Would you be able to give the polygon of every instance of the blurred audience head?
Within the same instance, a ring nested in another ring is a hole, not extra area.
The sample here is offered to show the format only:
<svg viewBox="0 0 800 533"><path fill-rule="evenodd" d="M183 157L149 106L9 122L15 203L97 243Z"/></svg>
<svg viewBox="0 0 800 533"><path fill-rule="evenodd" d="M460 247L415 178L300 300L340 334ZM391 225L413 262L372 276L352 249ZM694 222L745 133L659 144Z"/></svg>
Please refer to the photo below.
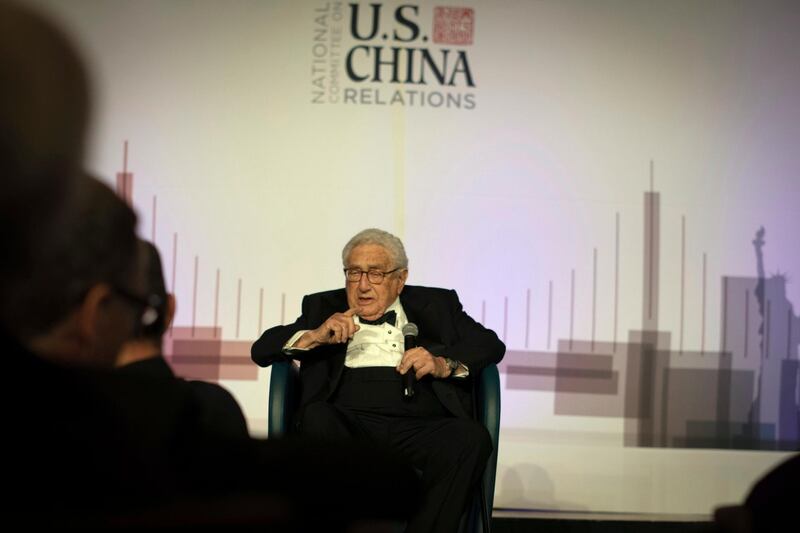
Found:
<svg viewBox="0 0 800 533"><path fill-rule="evenodd" d="M37 257L43 241L55 235L60 227L59 219L73 198L72 187L81 166L89 111L89 86L86 71L79 56L67 37L53 24L30 8L17 3L0 0L0 134L0 225L3 229L0 245L3 251L0 261L0 309L5 306L5 286L16 284L16 278L25 274Z"/></svg>
<svg viewBox="0 0 800 533"><path fill-rule="evenodd" d="M135 233L136 216L130 207L105 184L96 179L85 176L76 182L76 205L63 223L62 239L49 241L48 247L40 252L41 258L10 292L7 298L13 304L14 314L5 317L10 330L33 351L43 357L64 363L91 366L112 366L122 343L138 332L146 308L137 237Z"/></svg>
<svg viewBox="0 0 800 533"><path fill-rule="evenodd" d="M175 300L173 295L167 292L165 284L162 263L158 249L148 241L138 240L140 277L143 289L143 302L144 310L140 326L129 341L125 343L119 354L117 365L121 366L144 359L161 355L162 341L163 336L171 324L175 309Z"/></svg>

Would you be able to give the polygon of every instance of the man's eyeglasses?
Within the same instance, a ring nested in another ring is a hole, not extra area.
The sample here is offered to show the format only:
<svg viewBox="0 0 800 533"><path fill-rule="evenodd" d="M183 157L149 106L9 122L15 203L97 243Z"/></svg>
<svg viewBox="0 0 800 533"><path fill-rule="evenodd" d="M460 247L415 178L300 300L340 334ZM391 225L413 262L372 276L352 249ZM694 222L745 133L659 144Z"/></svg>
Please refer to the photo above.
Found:
<svg viewBox="0 0 800 533"><path fill-rule="evenodd" d="M372 284L377 285L381 284L386 276L400 270L400 267L389 271L383 271L376 269L371 269L366 271L356 268L345 268L344 272L347 282L360 282L362 276L366 274L368 281Z"/></svg>
<svg viewBox="0 0 800 533"><path fill-rule="evenodd" d="M151 294L144 297L139 296L128 290L121 287L114 287L115 292L136 306L141 310L139 326L144 330L156 324L161 314L164 303L163 299L159 296L155 294Z"/></svg>

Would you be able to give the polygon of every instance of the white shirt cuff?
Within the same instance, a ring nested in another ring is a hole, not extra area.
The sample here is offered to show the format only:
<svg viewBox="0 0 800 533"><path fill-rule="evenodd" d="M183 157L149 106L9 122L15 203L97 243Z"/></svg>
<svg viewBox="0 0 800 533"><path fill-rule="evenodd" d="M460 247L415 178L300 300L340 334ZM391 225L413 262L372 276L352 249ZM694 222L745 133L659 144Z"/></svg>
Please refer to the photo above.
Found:
<svg viewBox="0 0 800 533"><path fill-rule="evenodd" d="M287 342L284 346L282 351L286 354L290 354L291 352L302 351L308 351L310 348L300 348L292 346L309 330L300 330L293 335Z"/></svg>
<svg viewBox="0 0 800 533"><path fill-rule="evenodd" d="M459 367L453 372L452 377L457 379L465 378L469 376L469 368L463 363L459 361Z"/></svg>

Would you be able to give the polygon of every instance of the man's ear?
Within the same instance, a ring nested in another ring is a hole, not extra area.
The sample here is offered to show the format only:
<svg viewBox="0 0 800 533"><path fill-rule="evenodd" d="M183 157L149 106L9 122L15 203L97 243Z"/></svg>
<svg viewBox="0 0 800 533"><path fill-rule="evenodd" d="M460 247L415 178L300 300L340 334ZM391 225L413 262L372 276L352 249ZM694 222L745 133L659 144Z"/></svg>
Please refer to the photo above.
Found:
<svg viewBox="0 0 800 533"><path fill-rule="evenodd" d="M102 308L107 301L112 296L112 291L109 285L104 283L94 284L87 292L86 295L81 302L77 310L77 321L78 331L82 340L93 342L97 335L97 326L99 318L104 311Z"/></svg>
<svg viewBox="0 0 800 533"><path fill-rule="evenodd" d="M166 314L164 318L164 327L165 331L170 328L175 315L176 309L176 300L174 294L169 293L171 294L167 294L166 306L165 310Z"/></svg>
<svg viewBox="0 0 800 533"><path fill-rule="evenodd" d="M399 279L400 283L397 291L399 296L402 291L406 282L408 275L408 271L407 269L403 269L400 273Z"/></svg>

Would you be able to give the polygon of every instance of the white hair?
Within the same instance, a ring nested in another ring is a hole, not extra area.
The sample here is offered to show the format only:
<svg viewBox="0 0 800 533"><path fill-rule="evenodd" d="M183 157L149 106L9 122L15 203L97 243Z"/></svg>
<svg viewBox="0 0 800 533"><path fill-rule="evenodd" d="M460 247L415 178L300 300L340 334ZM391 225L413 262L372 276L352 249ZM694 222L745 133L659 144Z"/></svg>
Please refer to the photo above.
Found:
<svg viewBox="0 0 800 533"><path fill-rule="evenodd" d="M368 228L353 236L344 247L342 253L342 257L343 265L346 266L347 259L354 248L360 245L369 244L374 244L382 246L388 252L392 259L394 268L408 269L408 259L402 241L394 235L385 231L375 228Z"/></svg>

